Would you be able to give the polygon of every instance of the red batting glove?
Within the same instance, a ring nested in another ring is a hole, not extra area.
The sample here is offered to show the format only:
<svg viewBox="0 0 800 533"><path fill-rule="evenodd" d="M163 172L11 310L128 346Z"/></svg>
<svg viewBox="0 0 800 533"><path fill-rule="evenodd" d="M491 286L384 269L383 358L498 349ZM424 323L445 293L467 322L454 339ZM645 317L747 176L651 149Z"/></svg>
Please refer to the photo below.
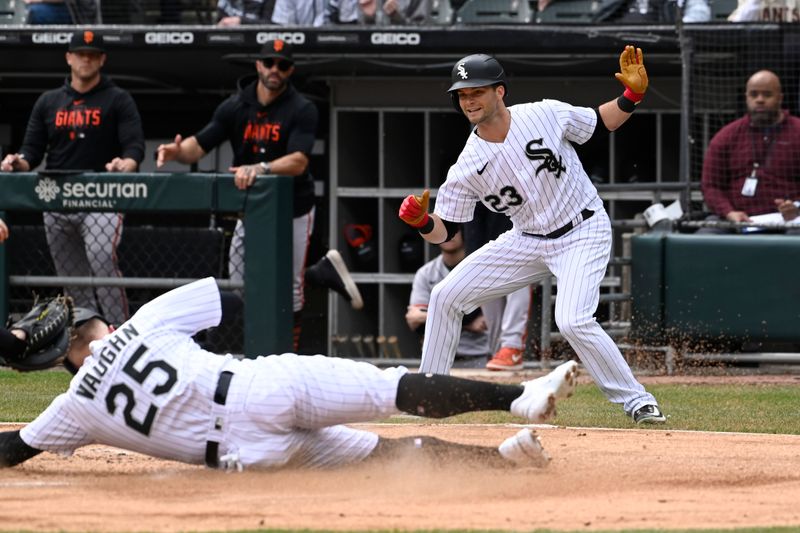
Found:
<svg viewBox="0 0 800 533"><path fill-rule="evenodd" d="M420 228L428 224L429 216L427 211L429 202L429 196L430 192L427 188L421 196L411 195L406 197L400 207L398 215L400 219L409 225L416 228Z"/></svg>

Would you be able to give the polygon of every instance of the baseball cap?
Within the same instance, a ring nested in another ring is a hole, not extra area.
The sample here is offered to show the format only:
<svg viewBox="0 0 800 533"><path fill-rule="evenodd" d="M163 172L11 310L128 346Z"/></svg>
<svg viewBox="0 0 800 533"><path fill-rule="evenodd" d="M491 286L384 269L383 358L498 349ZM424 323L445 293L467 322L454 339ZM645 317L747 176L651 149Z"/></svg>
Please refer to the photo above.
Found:
<svg viewBox="0 0 800 533"><path fill-rule="evenodd" d="M105 53L104 43L102 35L96 33L90 30L83 31L77 31L72 34L68 51L72 52L84 50L87 51L93 51L101 53Z"/></svg>
<svg viewBox="0 0 800 533"><path fill-rule="evenodd" d="M280 39L276 39L265 42L260 52L259 58L274 58L283 59L292 63L294 62L293 57L293 46L289 43Z"/></svg>

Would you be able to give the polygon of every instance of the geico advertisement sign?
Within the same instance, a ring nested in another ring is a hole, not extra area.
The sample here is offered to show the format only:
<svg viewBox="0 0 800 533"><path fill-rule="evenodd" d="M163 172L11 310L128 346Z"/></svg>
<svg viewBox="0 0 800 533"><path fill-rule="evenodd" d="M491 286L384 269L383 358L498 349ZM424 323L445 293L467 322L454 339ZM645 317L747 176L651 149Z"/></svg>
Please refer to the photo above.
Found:
<svg viewBox="0 0 800 533"><path fill-rule="evenodd" d="M260 32L256 34L256 40L258 44L264 44L269 41L276 40L281 40L294 45L300 45L304 44L306 40L304 32Z"/></svg>
<svg viewBox="0 0 800 533"><path fill-rule="evenodd" d="M421 39L419 33L400 33L378 32L371 33L371 43L374 45L410 45L412 46L419 45Z"/></svg>
<svg viewBox="0 0 800 533"><path fill-rule="evenodd" d="M191 32L184 31L182 32L149 32L145 33L145 40L146 44L163 45L163 44L174 45L192 44L194 41L194 34Z"/></svg>
<svg viewBox="0 0 800 533"><path fill-rule="evenodd" d="M32 33L32 42L36 44L67 44L71 41L72 33L70 32L58 32L54 33Z"/></svg>

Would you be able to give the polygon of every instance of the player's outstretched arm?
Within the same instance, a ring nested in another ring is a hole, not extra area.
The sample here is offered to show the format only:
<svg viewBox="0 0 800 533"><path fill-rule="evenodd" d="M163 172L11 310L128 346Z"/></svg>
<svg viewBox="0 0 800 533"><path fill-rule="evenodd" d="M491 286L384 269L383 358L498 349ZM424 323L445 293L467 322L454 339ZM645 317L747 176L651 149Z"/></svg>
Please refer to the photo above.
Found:
<svg viewBox="0 0 800 533"><path fill-rule="evenodd" d="M41 453L41 451L30 446L24 442L20 436L20 430L12 431L0 432L0 468L7 467L11 467L21 463Z"/></svg>
<svg viewBox="0 0 800 533"><path fill-rule="evenodd" d="M614 131L626 122L643 98L648 86L649 82L643 59L642 49L627 45L620 56L620 72L615 74L616 79L620 81L625 88L624 94L614 100L602 104L599 108L600 117L609 131Z"/></svg>
<svg viewBox="0 0 800 533"><path fill-rule="evenodd" d="M425 240L434 244L439 244L447 240L447 229L441 219L435 214L429 214L428 210L430 191L426 188L421 195L410 195L405 198L399 210L398 217L407 224L419 230L420 234Z"/></svg>
<svg viewBox="0 0 800 533"><path fill-rule="evenodd" d="M157 167L163 166L166 162L174 160L184 164L192 164L200 160L206 153L194 136L184 139L177 134L173 142L159 145L157 149Z"/></svg>

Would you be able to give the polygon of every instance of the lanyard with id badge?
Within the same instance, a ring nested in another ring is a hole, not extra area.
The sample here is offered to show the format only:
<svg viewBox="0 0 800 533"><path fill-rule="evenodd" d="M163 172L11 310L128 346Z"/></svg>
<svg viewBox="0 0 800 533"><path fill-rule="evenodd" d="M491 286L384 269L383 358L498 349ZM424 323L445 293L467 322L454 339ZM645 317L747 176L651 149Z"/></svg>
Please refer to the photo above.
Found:
<svg viewBox="0 0 800 533"><path fill-rule="evenodd" d="M758 170L760 165L757 159L755 135L751 135L751 141L753 160L753 167L750 175L745 180L741 192L742 196L751 197L755 196L758 183ZM764 164L766 165L771 154L771 150L777 135L777 131L768 131L773 129L771 127L769 130L764 132L764 139L768 141L764 156Z"/></svg>
<svg viewBox="0 0 800 533"><path fill-rule="evenodd" d="M742 195L748 197L755 197L756 189L758 182L757 172L759 167L759 163L754 161L752 170L750 176L745 179L741 192Z"/></svg>

